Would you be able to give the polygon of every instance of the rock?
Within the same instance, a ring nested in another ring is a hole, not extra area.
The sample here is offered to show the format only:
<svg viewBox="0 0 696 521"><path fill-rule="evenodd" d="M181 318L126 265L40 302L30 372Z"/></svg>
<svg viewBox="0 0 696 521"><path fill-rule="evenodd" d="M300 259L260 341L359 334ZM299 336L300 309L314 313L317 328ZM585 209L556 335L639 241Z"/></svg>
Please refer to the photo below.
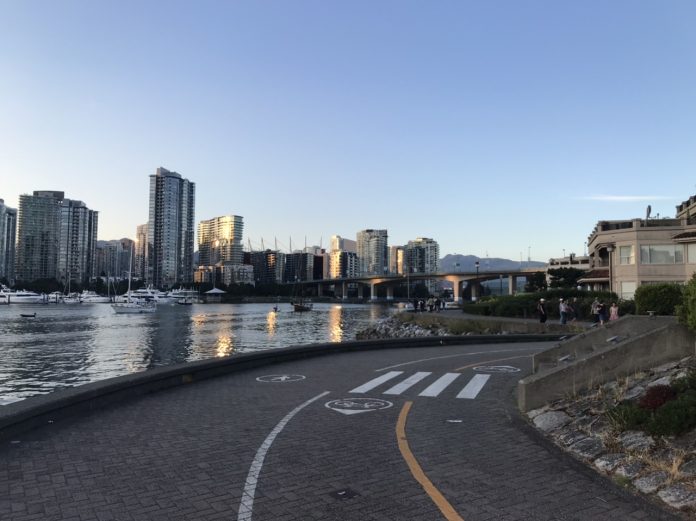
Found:
<svg viewBox="0 0 696 521"><path fill-rule="evenodd" d="M647 386L649 388L660 385L664 385L669 386L671 382L672 378L669 374L666 376L662 377L649 383Z"/></svg>
<svg viewBox="0 0 696 521"><path fill-rule="evenodd" d="M634 480L633 483L636 488L642 492L647 494L655 492L657 490L669 480L669 474L664 471L659 471Z"/></svg>
<svg viewBox="0 0 696 521"><path fill-rule="evenodd" d="M620 435L618 439L626 450L645 450L649 449L655 445L655 440L650 436L638 431L626 431Z"/></svg>
<svg viewBox="0 0 696 521"><path fill-rule="evenodd" d="M601 471L606 473L610 473L616 469L620 465L624 463L626 455L622 453L616 453L614 454L607 454L598 458L594 462L594 466Z"/></svg>
<svg viewBox="0 0 696 521"><path fill-rule="evenodd" d="M636 462L624 463L619 465L616 469L616 474L624 477L629 479L633 479L637 477L642 470L643 470L645 466L642 462L634 461Z"/></svg>
<svg viewBox="0 0 696 521"><path fill-rule="evenodd" d="M691 508L696 507L696 491L688 488L680 484L667 487L660 491L657 494L663 501L672 507L678 509Z"/></svg>
<svg viewBox="0 0 696 521"><path fill-rule="evenodd" d="M547 411L548 411L548 406L544 406L544 407L537 409L532 410L527 413L527 415L530 419L534 419L537 416Z"/></svg>
<svg viewBox="0 0 696 521"><path fill-rule="evenodd" d="M641 385L636 385L625 392L622 400L632 400L640 396L645 392L645 388Z"/></svg>
<svg viewBox="0 0 696 521"><path fill-rule="evenodd" d="M677 368L680 364L682 362L669 362L656 367L651 369L655 374L664 373L670 371L673 369Z"/></svg>
<svg viewBox="0 0 696 521"><path fill-rule="evenodd" d="M687 477L696 477L696 459L683 463L679 469L681 474Z"/></svg>
<svg viewBox="0 0 696 521"><path fill-rule="evenodd" d="M580 431L573 430L565 431L565 430L557 436L558 441L565 446L569 446L588 437L588 435Z"/></svg>
<svg viewBox="0 0 696 521"><path fill-rule="evenodd" d="M603 442L599 437L589 436L584 439L580 440L568 447L569 451L586 460L593 460L599 456L605 449Z"/></svg>
<svg viewBox="0 0 696 521"><path fill-rule="evenodd" d="M536 427L545 432L550 432L569 423L571 419L567 414L561 411L551 411L539 415L534 418L533 421Z"/></svg>

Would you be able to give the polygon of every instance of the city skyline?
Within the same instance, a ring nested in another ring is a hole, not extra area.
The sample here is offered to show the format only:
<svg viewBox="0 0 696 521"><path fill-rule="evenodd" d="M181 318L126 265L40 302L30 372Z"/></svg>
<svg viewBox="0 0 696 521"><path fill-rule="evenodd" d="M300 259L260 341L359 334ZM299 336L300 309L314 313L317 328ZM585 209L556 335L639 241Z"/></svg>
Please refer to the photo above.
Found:
<svg viewBox="0 0 696 521"><path fill-rule="evenodd" d="M462 253L503 258L544 260L572 252L580 255L596 221L645 217L648 204L654 216L674 216L676 206L696 191L688 179L696 167L691 137L696 134L695 36L690 27L696 7L687 3L619 2L577 5L544 2L481 5L447 2L434 6L405 2L340 5L299 2L288 5L199 3L100 4L76 0L55 4L1 3L7 26L0 37L5 52L0 55L0 136L5 148L0 157L0 196L10 208L18 208L19 196L38 190L62 190L99 212L99 240L134 238L137 226L148 221L147 178L158 165L168 167L197 183L195 222L231 214L245 216L245 236L255 245L272 242L328 246L331 235L353 238L360 229L387 229L391 246L419 237L435 237L442 255ZM153 38L152 27L166 27L172 38Z"/></svg>

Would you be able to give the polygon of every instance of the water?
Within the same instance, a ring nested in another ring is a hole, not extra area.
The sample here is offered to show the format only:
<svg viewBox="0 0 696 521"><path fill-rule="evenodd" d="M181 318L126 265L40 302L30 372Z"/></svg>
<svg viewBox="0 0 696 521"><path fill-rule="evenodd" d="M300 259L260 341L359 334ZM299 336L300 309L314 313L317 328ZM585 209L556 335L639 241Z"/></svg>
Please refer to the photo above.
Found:
<svg viewBox="0 0 696 521"><path fill-rule="evenodd" d="M18 305L0 306L0 405L74 386L172 364L295 345L353 340L357 331L393 312L393 308L381 306L315 303L314 310L306 313L294 313L289 304L280 304L278 313L272 311L273 304L196 304L189 306L163 305L153 314L116 315L108 304L76 305ZM36 318L23 318L19 313L35 313Z"/></svg>

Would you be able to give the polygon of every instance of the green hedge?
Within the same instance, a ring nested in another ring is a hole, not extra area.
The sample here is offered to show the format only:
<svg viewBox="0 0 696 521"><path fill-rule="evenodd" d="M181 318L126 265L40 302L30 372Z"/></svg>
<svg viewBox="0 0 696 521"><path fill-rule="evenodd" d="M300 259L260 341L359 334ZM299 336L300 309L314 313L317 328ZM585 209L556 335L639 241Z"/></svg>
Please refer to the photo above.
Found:
<svg viewBox="0 0 696 521"><path fill-rule="evenodd" d="M659 315L675 315L675 308L682 304L684 296L684 286L677 284L649 284L639 286L635 293L636 314L647 314L648 311L653 311Z"/></svg>

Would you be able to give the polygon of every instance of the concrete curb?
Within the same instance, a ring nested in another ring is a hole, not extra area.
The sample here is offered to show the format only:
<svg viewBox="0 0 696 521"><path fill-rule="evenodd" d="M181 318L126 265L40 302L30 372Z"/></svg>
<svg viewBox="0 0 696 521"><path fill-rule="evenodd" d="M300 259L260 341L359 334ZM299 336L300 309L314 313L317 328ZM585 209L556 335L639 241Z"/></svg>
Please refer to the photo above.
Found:
<svg viewBox="0 0 696 521"><path fill-rule="evenodd" d="M56 422L81 413L90 412L135 397L232 373L294 360L345 352L395 348L424 347L438 345L473 345L530 342L557 341L561 335L543 334L478 335L411 338L303 345L252 353L235 355L221 359L212 359L175 365L112 378L44 395L36 396L0 407L0 441L5 441L11 437L46 424Z"/></svg>

